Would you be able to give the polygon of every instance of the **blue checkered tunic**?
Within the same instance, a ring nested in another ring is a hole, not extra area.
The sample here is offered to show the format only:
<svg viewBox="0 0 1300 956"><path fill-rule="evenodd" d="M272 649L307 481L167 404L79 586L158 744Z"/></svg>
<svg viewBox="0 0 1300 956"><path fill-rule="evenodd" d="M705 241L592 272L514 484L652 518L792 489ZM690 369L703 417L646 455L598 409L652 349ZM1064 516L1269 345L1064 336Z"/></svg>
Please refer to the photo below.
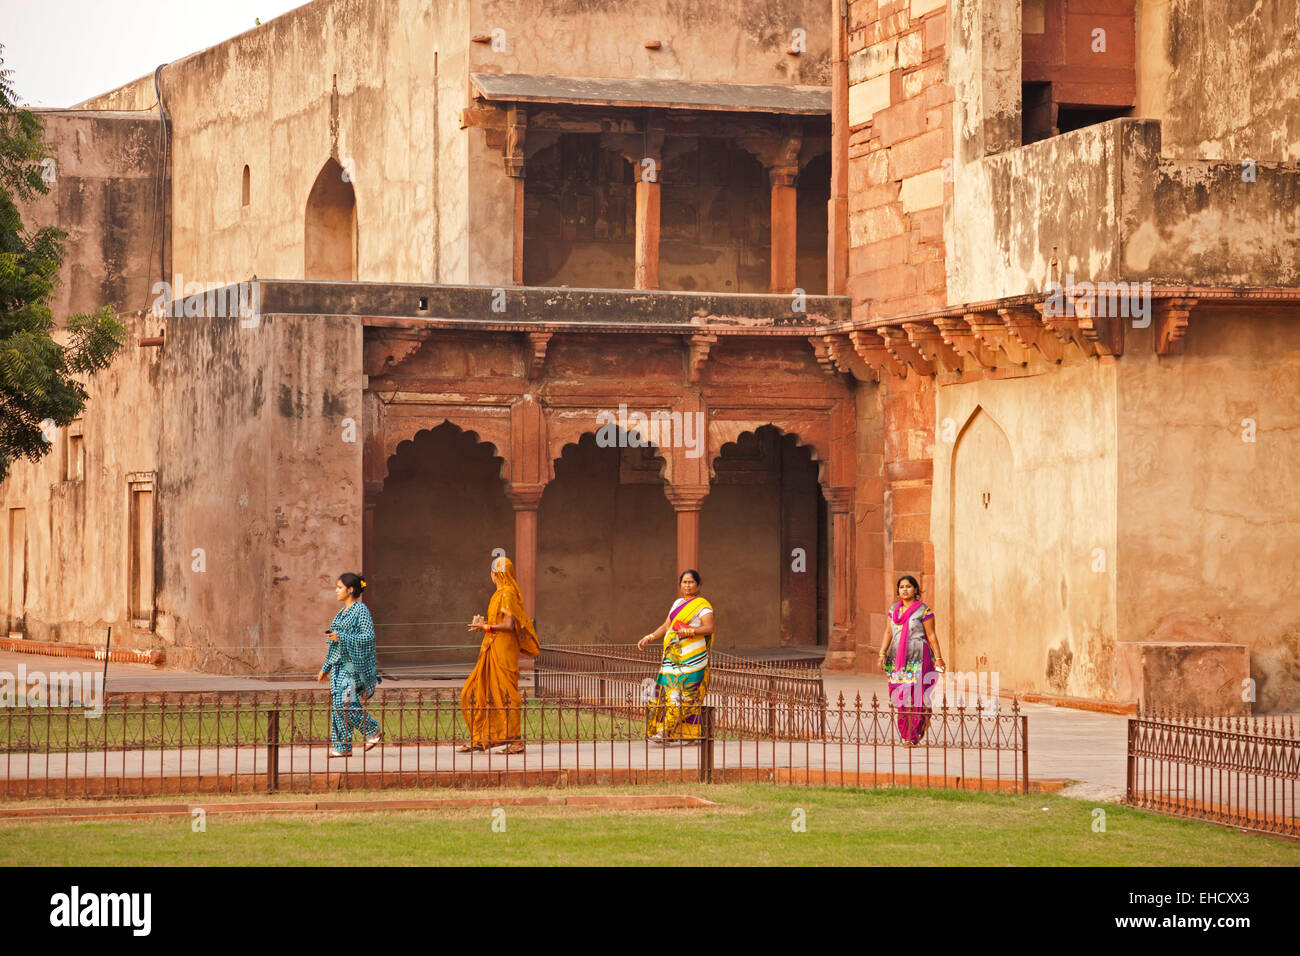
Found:
<svg viewBox="0 0 1300 956"><path fill-rule="evenodd" d="M359 729L365 738L372 738L380 732L380 725L363 708L362 701L373 693L378 682L375 636L372 619L367 607L359 600L335 615L330 629L338 635L338 641L327 641L327 653L322 672L329 674L332 700L331 737L334 749L346 753L351 753L353 732Z"/></svg>

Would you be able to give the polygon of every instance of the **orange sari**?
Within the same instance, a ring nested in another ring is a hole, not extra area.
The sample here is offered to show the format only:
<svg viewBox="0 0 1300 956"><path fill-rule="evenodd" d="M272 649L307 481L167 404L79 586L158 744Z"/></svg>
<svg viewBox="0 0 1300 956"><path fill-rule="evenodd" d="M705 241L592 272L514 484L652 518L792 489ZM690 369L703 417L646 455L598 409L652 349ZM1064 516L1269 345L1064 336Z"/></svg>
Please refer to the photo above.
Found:
<svg viewBox="0 0 1300 956"><path fill-rule="evenodd" d="M470 732L472 746L485 747L522 742L521 727L522 697L518 689L520 653L533 658L541 651L533 623L526 613L512 564L508 558L500 557L492 563L492 572L497 588L491 600L486 618L488 624L500 624L508 614L514 620L515 634L499 631L485 633L476 664L462 690L461 701L462 715Z"/></svg>

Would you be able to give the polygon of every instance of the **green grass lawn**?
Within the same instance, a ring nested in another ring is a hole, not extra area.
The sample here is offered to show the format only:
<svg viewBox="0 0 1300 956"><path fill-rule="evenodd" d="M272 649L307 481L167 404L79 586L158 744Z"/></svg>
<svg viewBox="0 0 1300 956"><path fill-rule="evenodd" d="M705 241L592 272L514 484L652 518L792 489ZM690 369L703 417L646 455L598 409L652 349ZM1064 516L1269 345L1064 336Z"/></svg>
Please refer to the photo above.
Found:
<svg viewBox="0 0 1300 956"><path fill-rule="evenodd" d="M566 793L693 793L721 803L716 809L643 811L505 807L505 832L493 832L491 810L358 813L268 817L208 815L205 832L194 833L189 819L91 823L0 823L0 866L279 865L665 865L665 849L676 855L689 846L688 863L706 865L1162 866L1167 865L1300 866L1300 845L1106 804L1106 833L1093 832L1093 803L1046 795L1016 796L897 789L875 791L757 785L569 789ZM420 797L459 796L464 791L422 791ZM807 832L793 831L800 810ZM520 795L518 790L469 792ZM416 796L386 792L379 799Z"/></svg>

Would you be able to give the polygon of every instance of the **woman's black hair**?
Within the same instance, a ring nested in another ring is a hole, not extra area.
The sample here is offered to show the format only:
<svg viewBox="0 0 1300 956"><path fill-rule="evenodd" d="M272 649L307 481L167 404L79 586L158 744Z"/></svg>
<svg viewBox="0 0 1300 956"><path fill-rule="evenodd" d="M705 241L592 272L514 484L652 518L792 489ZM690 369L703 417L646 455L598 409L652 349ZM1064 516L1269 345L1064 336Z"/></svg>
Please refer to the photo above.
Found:
<svg viewBox="0 0 1300 956"><path fill-rule="evenodd" d="M700 573L696 570L692 568L688 568L679 574L679 585L682 578L688 574L693 577L697 586L702 586L702 579Z"/></svg>
<svg viewBox="0 0 1300 956"><path fill-rule="evenodd" d="M896 583L895 593L897 594L899 585L905 581L907 581L911 583L915 590L915 595L918 599L921 595L921 589L919 583L915 577L911 575L902 575Z"/></svg>
<svg viewBox="0 0 1300 956"><path fill-rule="evenodd" d="M365 588L366 584L364 580L360 575L349 572L345 572L339 575L339 580L344 584L355 599L360 599Z"/></svg>

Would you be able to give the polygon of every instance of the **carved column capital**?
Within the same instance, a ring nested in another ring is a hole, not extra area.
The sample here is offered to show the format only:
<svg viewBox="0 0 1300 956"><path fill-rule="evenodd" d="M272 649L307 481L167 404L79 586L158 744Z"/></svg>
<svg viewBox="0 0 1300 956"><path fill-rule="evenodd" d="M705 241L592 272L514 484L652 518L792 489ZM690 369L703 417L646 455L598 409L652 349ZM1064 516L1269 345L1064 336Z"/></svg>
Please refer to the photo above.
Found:
<svg viewBox="0 0 1300 956"><path fill-rule="evenodd" d="M506 496L516 511L536 511L545 489L545 483L508 483L506 491Z"/></svg>
<svg viewBox="0 0 1300 956"><path fill-rule="evenodd" d="M711 487L707 485L667 485L664 490L665 494L675 511L699 511L708 495Z"/></svg>

